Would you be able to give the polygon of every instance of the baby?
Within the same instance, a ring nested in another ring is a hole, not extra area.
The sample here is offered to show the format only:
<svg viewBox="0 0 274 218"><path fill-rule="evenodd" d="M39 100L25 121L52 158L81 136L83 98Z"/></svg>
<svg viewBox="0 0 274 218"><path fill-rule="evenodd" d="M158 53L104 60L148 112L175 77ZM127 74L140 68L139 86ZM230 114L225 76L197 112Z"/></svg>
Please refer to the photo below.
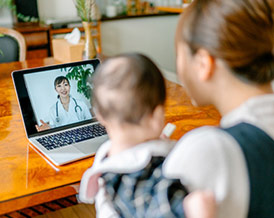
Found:
<svg viewBox="0 0 274 218"><path fill-rule="evenodd" d="M165 178L162 172L163 161L174 145L172 141L159 139L165 123L164 116L164 107L166 96L165 81L159 69L149 58L139 54L125 54L108 59L98 69L94 77L93 102L98 120L106 127L110 140L103 144L97 152L93 166L85 172L81 182L80 191L80 200L87 203L96 203L97 217L168 217L209 218L214 217L215 207L214 199L210 193L202 192L192 193L184 200L188 192L179 180Z"/></svg>

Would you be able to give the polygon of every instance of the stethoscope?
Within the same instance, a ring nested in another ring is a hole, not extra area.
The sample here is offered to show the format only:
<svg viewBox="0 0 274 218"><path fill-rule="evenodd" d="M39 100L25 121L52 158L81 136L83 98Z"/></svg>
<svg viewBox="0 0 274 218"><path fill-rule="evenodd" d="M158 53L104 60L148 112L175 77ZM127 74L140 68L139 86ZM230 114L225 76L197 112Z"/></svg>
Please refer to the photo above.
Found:
<svg viewBox="0 0 274 218"><path fill-rule="evenodd" d="M82 110L82 109L77 103L76 99L72 97L73 100L75 104L75 112L77 115L77 111L78 109L80 113ZM56 121L57 123L61 121L60 120L58 112L58 102L60 101L57 101L56 104Z"/></svg>

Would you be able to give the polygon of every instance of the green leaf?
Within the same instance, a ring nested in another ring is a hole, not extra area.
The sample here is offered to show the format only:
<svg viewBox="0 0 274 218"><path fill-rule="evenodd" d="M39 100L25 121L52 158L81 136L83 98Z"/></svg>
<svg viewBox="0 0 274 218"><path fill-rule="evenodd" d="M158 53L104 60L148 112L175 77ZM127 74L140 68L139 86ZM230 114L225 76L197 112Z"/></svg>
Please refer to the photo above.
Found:
<svg viewBox="0 0 274 218"><path fill-rule="evenodd" d="M67 72L67 67L63 67L65 68L61 68L61 73L63 71ZM71 68L70 67L70 69L71 69Z"/></svg>
<svg viewBox="0 0 274 218"><path fill-rule="evenodd" d="M87 79L89 75L92 75L91 70L90 68L86 69L85 68L84 66L77 66L69 68L68 72L66 75L67 78L71 80L73 79L77 81L77 92L84 94L84 96L88 99L90 99L91 94L90 96L91 89L89 85L87 85Z"/></svg>
<svg viewBox="0 0 274 218"><path fill-rule="evenodd" d="M77 84L77 88L81 94L81 81L78 81Z"/></svg>
<svg viewBox="0 0 274 218"><path fill-rule="evenodd" d="M26 16L20 13L19 14L18 12L17 17L25 22L38 22L39 21L38 18L33 17L29 16Z"/></svg>
<svg viewBox="0 0 274 218"><path fill-rule="evenodd" d="M16 5L14 4L14 0L0 0L0 8L7 8L11 10L13 14L17 16L17 17L25 22L37 22L39 21L38 18L34 17L26 16L20 13L17 14L16 9Z"/></svg>
<svg viewBox="0 0 274 218"><path fill-rule="evenodd" d="M85 0L76 0L74 1L77 11L78 15L83 21L87 21L88 20L87 17L87 12L85 6Z"/></svg>
<svg viewBox="0 0 274 218"><path fill-rule="evenodd" d="M82 21L86 21L88 22L92 21L92 7L96 4L95 0L74 0L74 3L76 7L78 16L80 17Z"/></svg>

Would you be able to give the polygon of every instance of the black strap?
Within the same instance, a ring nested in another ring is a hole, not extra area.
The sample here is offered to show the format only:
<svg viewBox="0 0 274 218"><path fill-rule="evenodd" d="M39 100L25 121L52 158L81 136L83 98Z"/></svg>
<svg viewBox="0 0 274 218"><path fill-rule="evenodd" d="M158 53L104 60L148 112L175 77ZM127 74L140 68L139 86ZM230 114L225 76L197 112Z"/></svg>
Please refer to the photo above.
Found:
<svg viewBox="0 0 274 218"><path fill-rule="evenodd" d="M249 175L250 187L250 202L249 209L248 218L274 218L274 140L267 134L262 130L255 126L247 123L241 123L232 127L224 129L223 130L232 135L239 144L242 150L245 157Z"/></svg>

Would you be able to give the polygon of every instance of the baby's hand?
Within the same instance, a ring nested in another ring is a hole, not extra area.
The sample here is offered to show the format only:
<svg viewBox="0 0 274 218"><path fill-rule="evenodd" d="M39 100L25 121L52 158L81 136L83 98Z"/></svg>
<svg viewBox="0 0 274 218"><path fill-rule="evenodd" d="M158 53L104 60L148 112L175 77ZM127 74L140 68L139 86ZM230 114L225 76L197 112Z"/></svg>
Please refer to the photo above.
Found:
<svg viewBox="0 0 274 218"><path fill-rule="evenodd" d="M216 205L215 198L212 192L210 191L196 191L191 193L184 199L183 204L184 210L187 218L215 218L216 216Z"/></svg>

